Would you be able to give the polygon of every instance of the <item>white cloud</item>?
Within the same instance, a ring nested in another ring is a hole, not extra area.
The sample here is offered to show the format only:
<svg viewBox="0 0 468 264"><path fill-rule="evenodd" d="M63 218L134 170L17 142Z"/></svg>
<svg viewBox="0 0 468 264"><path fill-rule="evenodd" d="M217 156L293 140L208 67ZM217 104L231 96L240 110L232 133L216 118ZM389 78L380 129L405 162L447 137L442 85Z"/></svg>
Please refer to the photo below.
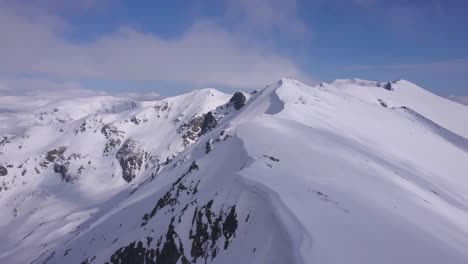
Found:
<svg viewBox="0 0 468 264"><path fill-rule="evenodd" d="M128 98L139 101L152 101L157 100L162 98L160 94L153 92L142 93L132 92L121 92L117 93L113 93L112 95L117 97L121 97Z"/></svg>
<svg viewBox="0 0 468 264"><path fill-rule="evenodd" d="M7 75L30 74L66 78L93 78L113 80L136 80L185 82L200 85L219 85L243 88L263 86L284 76L289 76L307 81L308 77L290 59L276 54L265 45L248 45L236 34L229 32L209 21L198 21L176 39L164 39L150 33L138 31L130 27L122 27L91 42L78 44L67 40L61 33L64 29L62 21L59 17L43 12L25 15L18 12L9 5L0 3L0 52L2 56L0 63L0 74ZM261 19L267 23L275 14L265 11ZM282 18L281 11L273 10L278 13L281 22L290 16Z"/></svg>
<svg viewBox="0 0 468 264"><path fill-rule="evenodd" d="M76 82L68 81L53 81L41 79L25 78L0 78L0 97L27 97L30 99L45 101L50 101L58 99L67 98L102 96L107 96L107 95L126 98L141 101L151 101L162 97L158 93L152 92L141 93L137 92L122 92L102 91L89 89Z"/></svg>
<svg viewBox="0 0 468 264"><path fill-rule="evenodd" d="M86 97L101 95L107 95L107 93L83 88L80 84L73 82L57 82L39 79L17 78L0 78L0 113L5 112L16 112L30 110L45 105L50 102L59 99L67 98Z"/></svg>
<svg viewBox="0 0 468 264"><path fill-rule="evenodd" d="M245 28L257 31L270 33L276 31L286 35L297 37L307 37L309 33L306 26L298 17L298 6L299 4L297 0L224 0L227 4L227 16L237 21L237 24L244 23Z"/></svg>
<svg viewBox="0 0 468 264"><path fill-rule="evenodd" d="M0 78L0 96L24 96L50 98L81 97L87 97L99 95L106 95L109 93L102 91L97 91L84 88L78 82L64 81L52 81L40 79L24 78Z"/></svg>

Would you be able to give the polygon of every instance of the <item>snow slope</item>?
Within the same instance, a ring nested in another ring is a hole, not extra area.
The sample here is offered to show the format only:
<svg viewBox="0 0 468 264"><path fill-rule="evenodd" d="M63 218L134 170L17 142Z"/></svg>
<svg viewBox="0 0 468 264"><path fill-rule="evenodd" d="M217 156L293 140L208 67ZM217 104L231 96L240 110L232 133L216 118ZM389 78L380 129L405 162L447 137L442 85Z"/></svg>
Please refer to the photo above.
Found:
<svg viewBox="0 0 468 264"><path fill-rule="evenodd" d="M8 173L0 178L2 186L0 193L0 235L5 242L0 246L0 262L11 263L455 263L468 263L468 121L468 108L432 94L407 81L383 83L355 79L343 80L311 87L294 80L285 78L251 94L237 93L232 97L212 89L202 90L164 100L144 103L106 97L55 102L37 109L8 115L18 121L2 127L3 139L0 144L0 164Z"/></svg>

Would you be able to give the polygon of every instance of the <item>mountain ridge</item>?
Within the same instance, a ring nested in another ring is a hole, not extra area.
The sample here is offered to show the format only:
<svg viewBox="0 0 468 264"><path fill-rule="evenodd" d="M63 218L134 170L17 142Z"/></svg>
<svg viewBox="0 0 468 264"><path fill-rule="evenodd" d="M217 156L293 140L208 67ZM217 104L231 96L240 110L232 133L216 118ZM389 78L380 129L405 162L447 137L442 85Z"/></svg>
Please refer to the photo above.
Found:
<svg viewBox="0 0 468 264"><path fill-rule="evenodd" d="M0 217L0 235L8 241L1 246L0 261L12 263L240 263L344 263L392 263L437 262L464 263L468 258L464 249L467 245L468 188L464 173L468 170L466 144L468 128L463 121L468 110L446 99L435 96L406 81L391 82L391 90L385 83L360 80L345 80L311 87L292 79L282 79L250 94L240 93L236 106L231 96L209 89L157 101L131 104L123 108L107 104L88 115L67 119L56 118L62 110L51 105L44 115L27 115L29 122L5 126L0 139L0 163L8 172L1 177L0 206L6 214Z"/></svg>

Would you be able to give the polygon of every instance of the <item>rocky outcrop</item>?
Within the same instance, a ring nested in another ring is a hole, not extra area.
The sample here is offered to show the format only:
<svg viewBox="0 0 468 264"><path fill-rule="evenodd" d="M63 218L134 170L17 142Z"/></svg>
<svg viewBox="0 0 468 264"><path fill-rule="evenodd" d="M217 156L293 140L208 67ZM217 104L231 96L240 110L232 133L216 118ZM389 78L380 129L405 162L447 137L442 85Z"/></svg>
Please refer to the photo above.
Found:
<svg viewBox="0 0 468 264"><path fill-rule="evenodd" d="M236 92L231 98L229 102L229 104L232 104L235 109L238 110L244 106L245 105L246 99L245 95L241 92Z"/></svg>
<svg viewBox="0 0 468 264"><path fill-rule="evenodd" d="M114 264L157 263L175 264L180 263L184 264L197 263L199 259L203 259L203 263L207 263L216 258L221 250L227 250L236 234L238 227L238 220L235 206L222 206L220 211L213 211L214 200L210 200L207 204L195 208L192 218L192 225L189 234L179 233L175 232L175 227L177 216L173 216L170 221L167 231L157 238L156 244L151 242L156 238L150 237L146 237L146 242L140 241L133 241L128 246L120 248L114 252L110 258L110 263ZM183 243L181 237L187 237L187 234L189 239L188 245ZM184 210L179 214L179 224L180 222L180 215L187 210L187 205Z"/></svg>
<svg viewBox="0 0 468 264"><path fill-rule="evenodd" d="M201 130L198 135L199 136L203 135L217 126L218 122L214 116L211 111L205 115L202 126L201 125Z"/></svg>
<svg viewBox="0 0 468 264"><path fill-rule="evenodd" d="M208 259L212 260L218 255L220 248L227 250L236 231L238 226L237 216L235 206L228 207L226 211L221 210L220 212L213 212L212 208L214 200L210 200L206 205L196 208L193 216L192 225L189 235L189 237L192 241L191 254L193 258L193 262L196 263L198 258L203 258L206 264ZM219 241L222 236L224 243L220 246Z"/></svg>
<svg viewBox="0 0 468 264"><path fill-rule="evenodd" d="M0 165L0 176L6 176L8 173L8 171L6 167Z"/></svg>
<svg viewBox="0 0 468 264"><path fill-rule="evenodd" d="M382 87L387 90L392 91L394 90L391 83L389 82L388 82Z"/></svg>
<svg viewBox="0 0 468 264"><path fill-rule="evenodd" d="M108 156L112 151L121 145L125 134L125 132L118 130L116 126L112 124L105 124L101 129L101 133L106 137L107 141L104 147L104 151L103 152L104 156Z"/></svg>
<svg viewBox="0 0 468 264"><path fill-rule="evenodd" d="M111 256L110 260L112 264L154 264L158 263L173 264L181 263L182 264L187 264L191 263L184 254L184 246L178 234L176 233L174 224L175 218L172 217L166 234L158 239L155 249L151 248L152 237L147 237L145 246L142 241L136 241L132 242L127 246L119 249ZM163 238L165 242L162 244Z"/></svg>
<svg viewBox="0 0 468 264"><path fill-rule="evenodd" d="M45 160L47 160L43 163L52 163L59 160L64 160L64 152L66 151L67 147L63 146L59 147L59 148L48 151L46 154Z"/></svg>
<svg viewBox="0 0 468 264"><path fill-rule="evenodd" d="M378 99L378 101L382 107L388 108L388 105L384 102L386 101L381 100L383 99Z"/></svg>
<svg viewBox="0 0 468 264"><path fill-rule="evenodd" d="M143 217L143 221L141 227L147 225L150 220L155 216L157 212L169 206L169 210L173 211L175 206L179 203L179 197L182 195L189 195L194 196L198 191L198 187L199 181L195 182L191 181L184 181L184 178L192 172L198 170L199 168L195 161L190 165L190 166L187 172L185 173L174 182L169 190L159 199L154 207L150 213L146 213Z"/></svg>
<svg viewBox="0 0 468 264"><path fill-rule="evenodd" d="M189 121L190 122L185 123L178 129L178 133L183 133L185 130L185 132L182 137L183 139L183 144L185 148L198 139L198 134L200 133L202 125L204 120L204 116L198 116L193 118Z"/></svg>
<svg viewBox="0 0 468 264"><path fill-rule="evenodd" d="M130 182L136 177L136 173L141 170L143 164L146 157L146 153L139 147L138 142L128 138L119 150L116 155L117 160L118 160L122 170L122 176L125 181Z"/></svg>
<svg viewBox="0 0 468 264"><path fill-rule="evenodd" d="M81 174L84 169L84 166L80 166L80 168L75 172L71 172L70 167L72 163L77 162L87 157L87 155L83 155L78 153L73 153L68 156L65 156L65 152L68 148L66 146L62 146L55 149L53 149L45 153L45 159L39 165L44 169L50 168L48 166L53 164L53 171L61 176L61 181L69 182L73 183L74 181L79 179L79 175Z"/></svg>
<svg viewBox="0 0 468 264"><path fill-rule="evenodd" d="M205 152L207 155L210 151L211 153L211 151L213 147L213 142L211 139L207 141L206 144L205 148Z"/></svg>
<svg viewBox="0 0 468 264"><path fill-rule="evenodd" d="M60 174L62 179L63 180L68 182L72 180L72 178L69 174L68 172L68 168L66 164L62 164L56 163L54 165L54 172Z"/></svg>

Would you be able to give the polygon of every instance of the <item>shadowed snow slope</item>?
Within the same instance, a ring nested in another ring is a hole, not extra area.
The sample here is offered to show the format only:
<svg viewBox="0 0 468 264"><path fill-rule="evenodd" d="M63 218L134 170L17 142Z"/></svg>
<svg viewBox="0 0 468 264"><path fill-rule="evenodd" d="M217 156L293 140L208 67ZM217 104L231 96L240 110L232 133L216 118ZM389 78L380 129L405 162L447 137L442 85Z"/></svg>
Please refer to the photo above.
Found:
<svg viewBox="0 0 468 264"><path fill-rule="evenodd" d="M153 102L140 102L110 97L101 97L53 102L39 108L21 112L0 114L0 120L11 120L1 127L0 152L0 175L0 238L0 263L298 263L468 263L468 231L468 108L432 94L407 81L384 83L361 80L341 80L311 87L294 80L284 78L251 94L236 95L247 99L234 107L228 96L211 88Z"/></svg>

